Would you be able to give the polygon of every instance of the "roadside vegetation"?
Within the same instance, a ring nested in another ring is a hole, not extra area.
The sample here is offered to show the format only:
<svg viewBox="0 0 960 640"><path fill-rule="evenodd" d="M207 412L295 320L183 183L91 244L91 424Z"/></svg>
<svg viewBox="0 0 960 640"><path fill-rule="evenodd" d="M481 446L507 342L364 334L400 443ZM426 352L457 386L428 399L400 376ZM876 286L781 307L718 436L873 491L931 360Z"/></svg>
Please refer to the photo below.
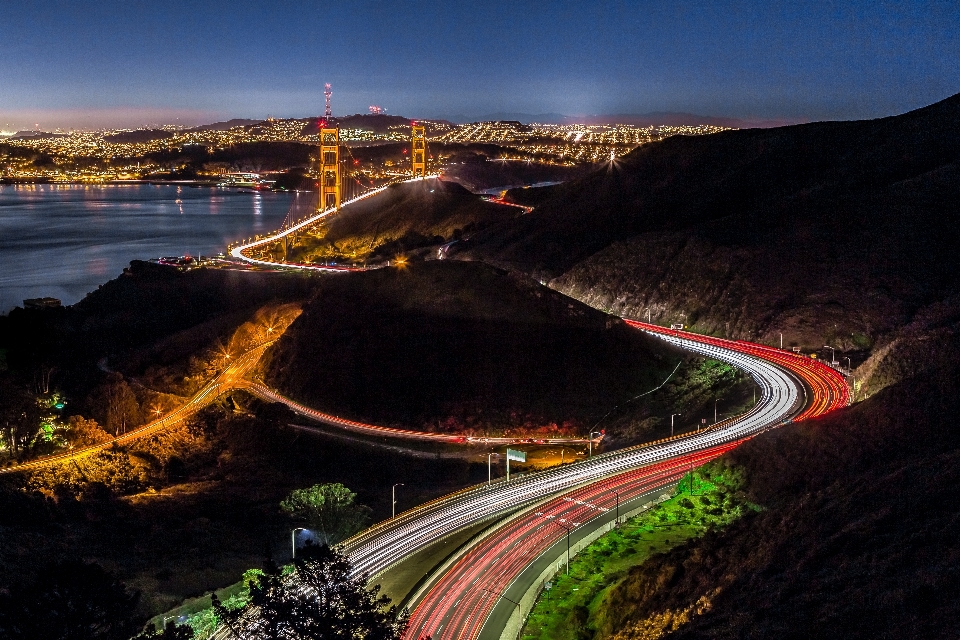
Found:
<svg viewBox="0 0 960 640"><path fill-rule="evenodd" d="M287 260L303 262L347 262L351 263L386 262L408 254L419 255L446 243L458 241L481 229L513 218L523 213L522 209L488 202L454 182L432 179L426 181L393 185L383 193L352 205L298 238L294 247L287 251ZM274 250L274 259L283 258Z"/></svg>
<svg viewBox="0 0 960 640"><path fill-rule="evenodd" d="M903 378L850 408L814 420L775 429L748 441L719 460L743 471L742 490L747 499L766 508L638 564L606 598L606 617L597 639L646 640L670 632L670 638L689 640L789 637L897 639L904 638L952 638L955 634L953 622L960 617L959 601L951 596L960 586L956 570L960 557L960 544L955 533L960 504L955 488L960 479L960 435L955 418L960 408L960 324L955 321L940 325L924 368Z"/></svg>
<svg viewBox="0 0 960 640"><path fill-rule="evenodd" d="M743 481L741 471L714 462L697 469L681 479L671 498L630 519L580 552L571 563L569 575L562 571L550 582L550 588L543 591L527 620L521 636L525 640L585 640L608 635L608 597L627 577L631 569L648 559L709 531L721 528L747 513L760 508L746 500L740 491Z"/></svg>
<svg viewBox="0 0 960 640"><path fill-rule="evenodd" d="M670 435L670 413L685 414L676 424L678 434L714 417L714 401L719 399L717 414L733 412L752 396L750 381L725 364L694 357L629 327L621 321L568 298L525 277L473 262L433 261L325 279L300 316L264 358L264 381L292 398L314 408L361 421L427 431L483 437L506 435L532 439L586 434L604 428L617 447Z"/></svg>

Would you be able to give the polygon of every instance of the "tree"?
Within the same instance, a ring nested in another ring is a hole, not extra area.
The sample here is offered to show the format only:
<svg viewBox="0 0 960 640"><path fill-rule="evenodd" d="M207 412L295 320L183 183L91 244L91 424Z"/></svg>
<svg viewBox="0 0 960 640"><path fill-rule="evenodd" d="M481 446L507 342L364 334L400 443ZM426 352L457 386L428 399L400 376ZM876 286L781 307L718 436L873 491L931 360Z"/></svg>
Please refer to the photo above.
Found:
<svg viewBox="0 0 960 640"><path fill-rule="evenodd" d="M123 584L97 564L89 564L77 561L69 561L49 566L40 571L33 582L11 587L9 592L0 594L0 636L7 640L33 640L43 638L62 640L127 640L138 632L142 622L137 618L136 607L139 600L139 592L129 592Z"/></svg>
<svg viewBox="0 0 960 640"><path fill-rule="evenodd" d="M293 491L280 505L281 509L293 518L306 524L319 538L324 545L332 545L359 531L369 519L370 509L364 505L354 504L355 494L341 483L327 483Z"/></svg>
<svg viewBox="0 0 960 640"><path fill-rule="evenodd" d="M391 605L387 597L379 595L379 585L367 590L365 575L351 576L351 566L346 557L326 546L309 545L294 562L294 573L284 577L282 568L270 565L250 588L250 607L233 611L224 607L215 594L211 596L214 610L219 620L230 628L234 636L252 639L271 639L282 638L291 640L321 638L325 640L352 640L356 638L367 640L399 640L407 626L408 614Z"/></svg>
<svg viewBox="0 0 960 640"><path fill-rule="evenodd" d="M106 431L115 435L119 435L140 424L140 407L136 397L129 384L118 374L110 374L108 380L94 391L90 400L91 408L98 422L103 426Z"/></svg>
<svg viewBox="0 0 960 640"><path fill-rule="evenodd" d="M1 376L0 381L0 425L5 443L13 455L30 448L34 442L39 432L42 413L38 398L23 387L17 384L7 376Z"/></svg>
<svg viewBox="0 0 960 640"><path fill-rule="evenodd" d="M82 447L101 443L110 440L111 436L99 426L95 420L91 419L86 419L81 416L71 416L68 420L68 428L66 434L66 438L69 444L75 447Z"/></svg>
<svg viewBox="0 0 960 640"><path fill-rule="evenodd" d="M173 620L169 620L163 629L158 629L152 625L133 638L132 640L192 640L194 635L193 629L188 625L182 625L178 624Z"/></svg>

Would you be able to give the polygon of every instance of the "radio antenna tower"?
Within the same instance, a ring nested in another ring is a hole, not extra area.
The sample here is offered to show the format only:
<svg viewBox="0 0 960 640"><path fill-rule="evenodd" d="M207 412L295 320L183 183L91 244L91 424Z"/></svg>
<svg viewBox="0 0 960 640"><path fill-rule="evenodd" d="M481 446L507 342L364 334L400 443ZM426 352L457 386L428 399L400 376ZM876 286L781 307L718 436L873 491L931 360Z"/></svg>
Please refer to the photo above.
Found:
<svg viewBox="0 0 960 640"><path fill-rule="evenodd" d="M329 119L332 117L331 100L332 92L330 83L326 83L324 92L325 98L325 118Z"/></svg>

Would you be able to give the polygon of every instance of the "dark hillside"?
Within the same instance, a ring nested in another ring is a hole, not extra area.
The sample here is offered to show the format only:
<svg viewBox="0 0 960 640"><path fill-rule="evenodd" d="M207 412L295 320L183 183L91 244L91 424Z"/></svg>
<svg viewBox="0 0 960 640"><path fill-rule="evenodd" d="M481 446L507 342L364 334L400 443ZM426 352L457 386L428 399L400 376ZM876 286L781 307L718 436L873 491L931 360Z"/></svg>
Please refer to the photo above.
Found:
<svg viewBox="0 0 960 640"><path fill-rule="evenodd" d="M480 155L465 153L459 155L461 162L452 162L444 168L443 179L454 180L474 192L479 192L494 188L506 190L544 182L561 182L585 175L590 170L588 165L572 167L561 165L521 161L502 161ZM455 160L459 156L452 156L451 161Z"/></svg>
<svg viewBox="0 0 960 640"><path fill-rule="evenodd" d="M534 213L476 235L465 254L554 281L557 288L598 307L639 318L650 307L654 321L685 321L699 330L769 340L782 330L788 343L819 346L832 339L848 349L867 349L885 332L908 321L919 307L942 299L960 289L960 236L955 229L960 213L960 95L905 115L871 121L818 123L773 129L732 131L701 137L675 137L641 147L617 163L580 180L537 191Z"/></svg>
<svg viewBox="0 0 960 640"><path fill-rule="evenodd" d="M628 639L657 637L657 632L674 624L679 628L670 638L955 638L960 616L960 538L956 533L960 518L960 499L955 488L960 480L960 433L955 424L960 405L960 325L953 323L927 351L928 370L923 375L902 381L854 407L828 417L764 434L727 455L728 463L744 470L750 498L769 508L721 532L687 544L636 567L607 600L600 637Z"/></svg>
<svg viewBox="0 0 960 640"><path fill-rule="evenodd" d="M582 429L585 419L597 419L616 403L660 384L683 357L619 322L546 288L478 263L434 261L328 279L269 355L267 383L316 408L371 421L427 428L482 433L488 429L545 427L548 432L569 421L568 427Z"/></svg>
<svg viewBox="0 0 960 640"><path fill-rule="evenodd" d="M0 325L0 348L6 349L10 368L32 378L39 369L51 370L54 386L65 385L68 391L79 392L91 381L103 375L95 367L99 358L118 356L186 330L207 325L222 333L242 322L263 305L306 299L311 295L315 279L302 275L199 269L182 273L173 268L135 260L122 276L108 282L71 307L41 311L16 308ZM192 344L187 342L180 346L188 351Z"/></svg>

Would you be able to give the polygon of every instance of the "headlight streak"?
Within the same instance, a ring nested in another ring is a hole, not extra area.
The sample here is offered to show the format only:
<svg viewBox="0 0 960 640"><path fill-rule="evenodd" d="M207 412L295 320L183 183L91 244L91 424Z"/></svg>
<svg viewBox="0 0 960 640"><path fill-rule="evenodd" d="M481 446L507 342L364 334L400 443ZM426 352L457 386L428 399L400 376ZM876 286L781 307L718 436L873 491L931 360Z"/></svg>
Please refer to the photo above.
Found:
<svg viewBox="0 0 960 640"><path fill-rule="evenodd" d="M680 347L732 365L750 374L760 389L760 399L750 411L703 431L600 455L578 463L525 476L514 481L469 488L431 502L379 523L339 545L354 566L354 575L365 574L372 579L414 553L466 527L499 518L540 501L575 490L578 499L606 506L612 488L623 489L627 497L676 480L689 469L690 464L701 464L758 433L796 419L819 415L848 404L849 396L845 381L836 371L782 351L751 343L716 339L627 320L629 324ZM433 629L438 638L475 638L496 602L489 594L479 597L468 606L462 588L455 593L433 588L444 584L445 572L420 599L407 637ZM496 559L502 570L494 574L500 588L519 573L534 557L552 544L550 535L540 526L526 530L524 550L515 553L509 541L493 547L484 557ZM589 519L580 504L568 519L586 523ZM457 582L473 589L480 577L470 573ZM494 539L501 527L473 546L472 553L485 541ZM456 619L450 619L452 609L456 609Z"/></svg>
<svg viewBox="0 0 960 640"><path fill-rule="evenodd" d="M328 209L284 230L257 240L233 248L230 252L231 257L253 264L264 266L290 268L300 270L334 272L347 272L369 269L365 267L337 267L266 261L248 257L243 252L249 249L275 242L289 235L305 229L337 212L333 209ZM369 191L341 204L341 210L349 205L383 192L395 182ZM437 174L400 181L398 183L410 183L439 177Z"/></svg>

